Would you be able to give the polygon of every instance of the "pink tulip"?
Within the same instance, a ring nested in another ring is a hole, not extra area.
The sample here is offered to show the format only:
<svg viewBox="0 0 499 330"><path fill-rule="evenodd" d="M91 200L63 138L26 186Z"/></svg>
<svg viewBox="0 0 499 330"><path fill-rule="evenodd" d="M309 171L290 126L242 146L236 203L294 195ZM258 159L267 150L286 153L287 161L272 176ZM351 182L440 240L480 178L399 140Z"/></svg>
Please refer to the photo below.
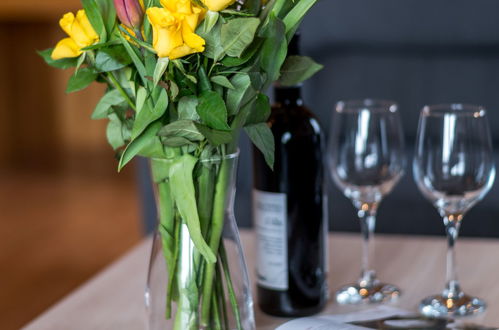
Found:
<svg viewBox="0 0 499 330"><path fill-rule="evenodd" d="M139 31L142 23L144 13L142 8L138 0L114 0L114 3L118 18L120 19L121 23L135 31Z"/></svg>

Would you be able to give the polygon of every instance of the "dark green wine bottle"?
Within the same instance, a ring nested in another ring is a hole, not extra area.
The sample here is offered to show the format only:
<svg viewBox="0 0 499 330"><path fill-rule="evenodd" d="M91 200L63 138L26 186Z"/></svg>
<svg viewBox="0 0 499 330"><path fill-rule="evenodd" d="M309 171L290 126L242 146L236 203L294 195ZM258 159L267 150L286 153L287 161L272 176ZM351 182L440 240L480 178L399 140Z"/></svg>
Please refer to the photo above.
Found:
<svg viewBox="0 0 499 330"><path fill-rule="evenodd" d="M323 169L323 155L324 139L318 120L305 106L301 94L301 86L284 87L275 85L274 90L275 101L268 123L274 135L275 147L275 162L273 171L266 165L263 155L255 147L253 154L254 175L253 206L253 221L257 234L257 284L258 306L266 313L278 316L305 316L319 312L326 304L328 294L326 253L327 237L327 216L324 194ZM298 54L298 39L296 35L291 42L288 54L293 55Z"/></svg>

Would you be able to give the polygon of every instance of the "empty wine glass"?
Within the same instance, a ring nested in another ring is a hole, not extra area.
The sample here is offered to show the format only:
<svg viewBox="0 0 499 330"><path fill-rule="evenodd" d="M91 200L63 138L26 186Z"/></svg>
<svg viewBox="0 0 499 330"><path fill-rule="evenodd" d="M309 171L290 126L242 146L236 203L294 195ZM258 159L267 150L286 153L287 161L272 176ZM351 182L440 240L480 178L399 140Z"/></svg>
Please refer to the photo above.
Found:
<svg viewBox="0 0 499 330"><path fill-rule="evenodd" d="M358 283L343 287L336 294L336 301L341 304L350 304L382 302L397 299L401 291L395 286L380 282L370 264L371 257L373 250L370 244L374 232L376 212L381 201L393 188L402 176L404 167L403 133L397 106L394 102L371 100L338 102L333 114L328 147L329 168L334 182L351 201L357 210L360 221L363 240L363 251L361 275Z"/></svg>
<svg viewBox="0 0 499 330"><path fill-rule="evenodd" d="M495 170L490 133L485 109L477 106L454 104L423 107L420 117L416 145L416 153L413 164L415 180L421 192L437 209L445 224L448 244L446 286L442 293L428 297L422 301L419 307L422 314L432 317L451 316L463 316L479 313L485 310L485 303L480 299L466 295L461 289L457 277L454 248L462 219L466 212L485 196L491 187L495 176Z"/></svg>

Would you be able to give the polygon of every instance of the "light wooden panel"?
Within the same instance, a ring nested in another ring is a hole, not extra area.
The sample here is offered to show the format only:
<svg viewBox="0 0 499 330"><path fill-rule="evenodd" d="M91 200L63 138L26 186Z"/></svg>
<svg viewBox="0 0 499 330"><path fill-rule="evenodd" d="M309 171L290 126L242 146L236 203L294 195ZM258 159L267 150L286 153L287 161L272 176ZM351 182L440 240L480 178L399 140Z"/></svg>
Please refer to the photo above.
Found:
<svg viewBox="0 0 499 330"><path fill-rule="evenodd" d="M147 315L145 311L143 297L146 280L151 240L147 240L121 259L23 329L28 330L43 330L66 329L76 330L103 329L136 330L146 328L145 319ZM402 297L394 306L415 312L420 300L427 295L437 293L444 288L445 238L380 235L376 242L376 254L374 262L379 278L399 286L402 291ZM461 321L496 327L499 323L499 288L496 284L499 261L493 254L499 247L498 240L482 239L462 239L457 245L457 257L460 268L460 278L465 291L483 298L488 304L488 312L473 318L467 318ZM343 285L354 282L358 277L360 266L361 239L359 234L329 234L329 272L328 276L331 298L322 315L352 312L371 307L370 305L358 306L338 306L333 299L334 291ZM254 232L241 230L241 237L251 282L255 285L255 239ZM256 326L258 330L272 330L289 319L273 317L264 314L255 303Z"/></svg>

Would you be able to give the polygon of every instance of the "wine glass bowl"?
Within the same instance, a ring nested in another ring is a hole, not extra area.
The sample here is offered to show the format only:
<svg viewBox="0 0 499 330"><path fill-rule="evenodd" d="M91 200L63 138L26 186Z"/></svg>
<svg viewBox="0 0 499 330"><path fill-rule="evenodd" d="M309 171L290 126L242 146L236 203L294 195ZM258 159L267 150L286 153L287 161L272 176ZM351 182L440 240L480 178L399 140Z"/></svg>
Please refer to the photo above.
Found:
<svg viewBox="0 0 499 330"><path fill-rule="evenodd" d="M382 199L390 192L403 175L405 162L404 158L403 133L396 103L390 101L368 100L339 102L334 110L328 146L328 165L332 179L346 197L350 199L356 209L360 220L363 239L363 254L361 275L358 283L341 288L336 295L337 302L341 304L354 304L368 302L378 302L397 299L401 291L393 285L381 283L377 278L375 272L369 264L373 251L370 245L370 239L374 232L376 212Z"/></svg>
<svg viewBox="0 0 499 330"><path fill-rule="evenodd" d="M485 108L477 106L458 104L450 104L448 105L426 106L422 111L420 125L422 140L417 142L417 155L413 164L415 181L423 194L441 213L454 214L463 214L484 197L491 187L495 177L495 169Z"/></svg>
<svg viewBox="0 0 499 330"><path fill-rule="evenodd" d="M425 106L421 112L416 143L416 152L413 164L414 178L420 191L435 207L443 219L446 230L448 245L446 287L441 294L434 295L424 299L419 306L422 314L432 317L461 316L476 314L485 310L485 303L480 299L466 295L461 289L457 277L454 248L464 214L485 196L492 186L495 176L495 170L490 133L485 108L477 106L460 104Z"/></svg>

